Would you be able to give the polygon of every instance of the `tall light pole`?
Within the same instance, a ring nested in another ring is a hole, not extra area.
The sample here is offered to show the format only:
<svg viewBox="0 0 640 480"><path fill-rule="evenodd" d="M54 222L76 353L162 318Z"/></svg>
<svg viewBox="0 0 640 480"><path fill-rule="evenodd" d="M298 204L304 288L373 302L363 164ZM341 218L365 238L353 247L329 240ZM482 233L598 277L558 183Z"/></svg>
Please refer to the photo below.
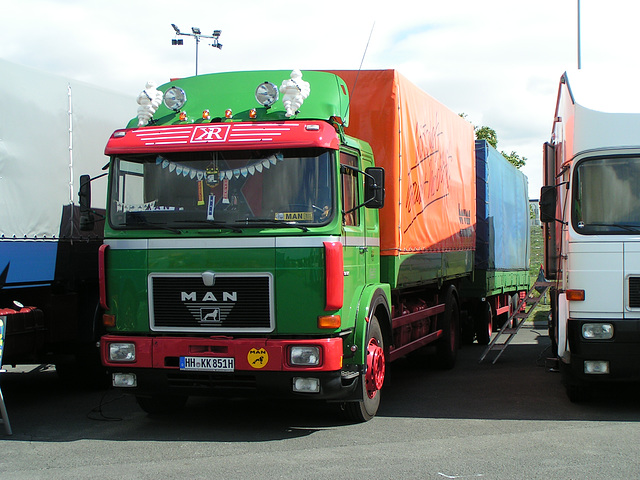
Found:
<svg viewBox="0 0 640 480"><path fill-rule="evenodd" d="M580 0L577 0L577 53L578 69L581 69L581 28L580 23L581 25L580 16Z"/></svg>
<svg viewBox="0 0 640 480"><path fill-rule="evenodd" d="M179 28L175 24L171 24L177 35L194 37L196 41L195 73L196 77L198 74L198 49L201 38L206 38L213 39L212 47L217 48L221 50L223 45L219 42L219 38L221 34L221 30L214 30L212 35L203 35L199 27L192 27L192 33L185 33L181 32ZM172 39L172 45L183 45L183 39Z"/></svg>

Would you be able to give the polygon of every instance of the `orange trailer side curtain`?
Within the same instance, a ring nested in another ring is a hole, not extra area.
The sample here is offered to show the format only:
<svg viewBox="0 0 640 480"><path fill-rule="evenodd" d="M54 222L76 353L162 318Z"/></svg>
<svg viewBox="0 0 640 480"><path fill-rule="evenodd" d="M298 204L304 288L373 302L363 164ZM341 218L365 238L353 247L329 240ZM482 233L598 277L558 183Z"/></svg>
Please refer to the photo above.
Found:
<svg viewBox="0 0 640 480"><path fill-rule="evenodd" d="M367 141L372 147L377 165L386 168L386 205L380 212L381 236L381 255L396 255L412 253L470 250L475 249L475 224L476 220L474 131L472 125L431 97L394 70L374 71L333 71L348 84L350 99L348 135Z"/></svg>

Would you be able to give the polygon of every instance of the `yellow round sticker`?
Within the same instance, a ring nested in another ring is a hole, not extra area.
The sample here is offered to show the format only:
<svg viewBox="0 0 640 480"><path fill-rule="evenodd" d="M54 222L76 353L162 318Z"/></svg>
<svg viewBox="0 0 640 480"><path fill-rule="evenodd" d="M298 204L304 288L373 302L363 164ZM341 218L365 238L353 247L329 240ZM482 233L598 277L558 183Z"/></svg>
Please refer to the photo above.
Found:
<svg viewBox="0 0 640 480"><path fill-rule="evenodd" d="M253 348L248 352L247 359L251 367L258 369L263 368L268 362L268 355L267 351L263 348Z"/></svg>

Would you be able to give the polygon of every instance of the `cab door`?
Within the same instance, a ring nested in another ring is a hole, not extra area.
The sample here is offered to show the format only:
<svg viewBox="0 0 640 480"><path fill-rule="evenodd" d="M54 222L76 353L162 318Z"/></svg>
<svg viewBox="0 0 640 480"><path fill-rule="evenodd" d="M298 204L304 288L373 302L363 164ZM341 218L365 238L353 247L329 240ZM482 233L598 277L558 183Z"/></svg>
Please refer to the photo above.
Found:
<svg viewBox="0 0 640 480"><path fill-rule="evenodd" d="M340 183L342 202L342 234L344 265L344 272L345 306L352 305L353 296L360 288L366 284L366 256L367 250L365 238L365 221L366 215L363 215L363 208L355 208L363 202L361 198L363 186L362 174L358 173L359 167L359 160L357 152L340 151Z"/></svg>

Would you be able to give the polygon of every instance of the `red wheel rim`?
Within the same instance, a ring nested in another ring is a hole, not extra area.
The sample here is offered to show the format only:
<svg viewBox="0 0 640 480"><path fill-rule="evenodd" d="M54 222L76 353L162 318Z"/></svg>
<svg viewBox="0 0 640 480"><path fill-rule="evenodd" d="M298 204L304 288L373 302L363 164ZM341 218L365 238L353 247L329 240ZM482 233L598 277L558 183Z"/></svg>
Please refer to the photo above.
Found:
<svg viewBox="0 0 640 480"><path fill-rule="evenodd" d="M375 338L371 338L368 345L367 352L367 372L365 377L367 392L369 398L374 398L376 394L381 388L384 382L385 366L384 352Z"/></svg>

